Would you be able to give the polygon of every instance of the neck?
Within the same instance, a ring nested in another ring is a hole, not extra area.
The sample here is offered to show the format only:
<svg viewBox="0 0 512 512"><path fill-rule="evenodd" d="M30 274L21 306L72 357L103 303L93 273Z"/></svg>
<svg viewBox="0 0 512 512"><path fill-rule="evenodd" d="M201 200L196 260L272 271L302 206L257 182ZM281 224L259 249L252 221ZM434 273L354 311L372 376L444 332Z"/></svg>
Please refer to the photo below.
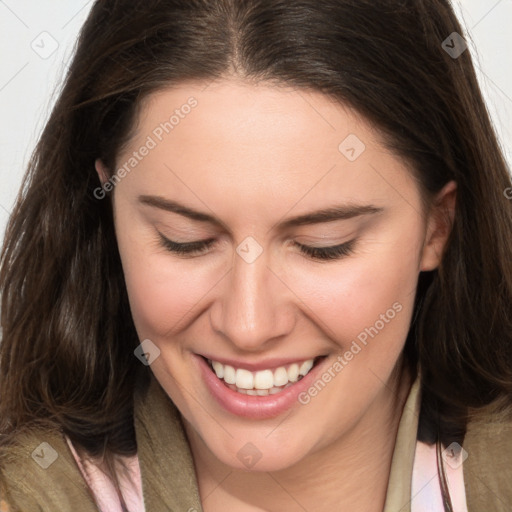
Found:
<svg viewBox="0 0 512 512"><path fill-rule="evenodd" d="M220 510L236 510L240 512L255 512L273 510L321 511L330 510L364 510L368 512L382 512L385 502L392 458L399 424L405 402L412 384L412 376L405 365L400 364L390 380L382 387L379 395L353 429L342 436L334 443L323 449L310 454L295 465L278 471L268 472L249 472L235 469L218 460L188 422L184 422L196 469L199 491L205 512L216 512Z"/></svg>

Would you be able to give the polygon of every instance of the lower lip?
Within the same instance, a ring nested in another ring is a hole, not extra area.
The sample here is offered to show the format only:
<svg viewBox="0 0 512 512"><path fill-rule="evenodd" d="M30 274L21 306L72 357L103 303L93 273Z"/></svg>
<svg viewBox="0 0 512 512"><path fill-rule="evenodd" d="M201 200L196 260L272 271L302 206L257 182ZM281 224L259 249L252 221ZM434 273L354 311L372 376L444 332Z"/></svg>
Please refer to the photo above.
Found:
<svg viewBox="0 0 512 512"><path fill-rule="evenodd" d="M297 396L308 389L321 371L327 360L326 357L315 365L306 376L287 388L276 394L265 396L241 394L228 388L215 374L205 359L197 354L193 354L193 358L198 366L204 381L210 393L225 410L237 416L253 419L263 419L276 417L290 409L294 404L301 405Z"/></svg>

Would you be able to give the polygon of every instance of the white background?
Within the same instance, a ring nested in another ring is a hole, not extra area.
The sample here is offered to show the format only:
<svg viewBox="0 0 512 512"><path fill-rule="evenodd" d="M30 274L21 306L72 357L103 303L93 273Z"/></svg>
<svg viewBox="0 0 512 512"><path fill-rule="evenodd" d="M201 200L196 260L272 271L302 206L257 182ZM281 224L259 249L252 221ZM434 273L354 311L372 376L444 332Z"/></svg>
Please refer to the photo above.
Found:
<svg viewBox="0 0 512 512"><path fill-rule="evenodd" d="M0 0L0 110L0 242L3 238L7 220L17 194L26 165L55 99L54 91L60 84L70 58L77 35L92 5L92 0ZM453 4L466 31L465 36L474 59L481 86L508 162L512 169L512 0L458 0ZM50 57L42 58L37 52L52 51L52 44L59 44L56 50ZM40 35L45 32L51 35Z"/></svg>

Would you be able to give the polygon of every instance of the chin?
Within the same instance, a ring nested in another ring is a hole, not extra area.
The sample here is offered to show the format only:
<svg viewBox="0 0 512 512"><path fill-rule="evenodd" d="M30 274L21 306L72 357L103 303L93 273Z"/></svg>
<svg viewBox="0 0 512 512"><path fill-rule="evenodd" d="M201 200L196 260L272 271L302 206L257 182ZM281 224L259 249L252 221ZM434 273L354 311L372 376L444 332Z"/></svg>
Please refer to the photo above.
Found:
<svg viewBox="0 0 512 512"><path fill-rule="evenodd" d="M214 456L224 464L236 470L241 470L251 472L272 472L286 469L298 463L306 456L308 452L305 448L303 441L298 440L296 444L289 439L284 441L277 437L273 440L263 437L269 434L263 434L261 440L255 439L246 435L241 438L229 438L224 445L212 439L211 443L207 442L207 446Z"/></svg>

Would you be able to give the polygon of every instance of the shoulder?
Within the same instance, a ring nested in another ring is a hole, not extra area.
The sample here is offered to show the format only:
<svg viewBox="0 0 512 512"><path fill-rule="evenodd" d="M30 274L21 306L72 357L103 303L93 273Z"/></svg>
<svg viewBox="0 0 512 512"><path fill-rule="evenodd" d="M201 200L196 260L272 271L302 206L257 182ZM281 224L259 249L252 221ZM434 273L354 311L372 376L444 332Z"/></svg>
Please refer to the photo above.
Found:
<svg viewBox="0 0 512 512"><path fill-rule="evenodd" d="M494 512L509 511L512 505L512 420L494 420L490 418L476 422L469 423L463 446L467 454L464 464L464 478L469 511L476 510L493 510Z"/></svg>
<svg viewBox="0 0 512 512"><path fill-rule="evenodd" d="M66 442L64 435L57 431L49 431L38 429L18 433L12 444L0 448L0 504L9 512L21 511L26 512L56 512L74 510L79 503L80 510L86 512L98 510Z"/></svg>

